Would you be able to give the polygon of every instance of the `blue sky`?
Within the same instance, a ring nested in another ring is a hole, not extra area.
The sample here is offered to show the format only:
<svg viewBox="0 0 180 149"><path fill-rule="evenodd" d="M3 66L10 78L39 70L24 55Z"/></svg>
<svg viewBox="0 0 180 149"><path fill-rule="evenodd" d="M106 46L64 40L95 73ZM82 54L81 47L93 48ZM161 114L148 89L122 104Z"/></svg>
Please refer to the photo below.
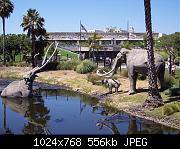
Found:
<svg viewBox="0 0 180 149"><path fill-rule="evenodd" d="M19 26L22 22L22 18L26 13L29 8L34 8L39 11L40 15L45 18L45 26L48 32L63 31L79 31L79 25L80 19L82 23L88 30L93 29L98 29L103 30L109 26L115 26L119 28L126 29L127 27L127 20L129 20L129 24L134 27L137 32L145 32L144 13L144 5L143 0L11 0L14 4L15 8L13 13L7 21L6 26L6 33L23 33L23 29ZM180 4L179 0L151 0L152 12L152 22L154 31L168 34L180 31ZM2 33L1 29L0 33Z"/></svg>

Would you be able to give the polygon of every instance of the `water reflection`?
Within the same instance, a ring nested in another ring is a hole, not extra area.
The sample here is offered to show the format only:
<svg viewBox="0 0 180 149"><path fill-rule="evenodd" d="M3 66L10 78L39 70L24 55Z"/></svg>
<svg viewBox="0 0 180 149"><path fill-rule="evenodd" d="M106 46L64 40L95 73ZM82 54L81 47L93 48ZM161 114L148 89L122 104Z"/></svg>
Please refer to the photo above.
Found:
<svg viewBox="0 0 180 149"><path fill-rule="evenodd" d="M148 121L135 117L123 112L108 108L97 106L98 101L97 99L86 96L69 91L63 90L49 90L47 91L42 91L42 98L26 99L8 99L2 98L3 106L0 105L0 113L4 114L2 125L0 121L0 131L3 127L4 132L0 132L2 134L12 134L10 133L21 134L122 134L161 133L171 134L173 133L177 134L180 133L179 131ZM9 113L13 113L16 118L10 117ZM17 117L22 114L21 118ZM16 131L19 127L20 131ZM11 119L11 121L8 120Z"/></svg>
<svg viewBox="0 0 180 149"><path fill-rule="evenodd" d="M47 122L50 118L49 114L49 110L44 105L44 100L43 102L42 98L30 99L14 99L2 98L3 103L4 107L4 129L6 133L10 133L6 130L10 129L6 127L6 106L8 106L11 110L24 116L24 117L27 121L27 124L25 124L23 130L21 131L25 134L40 134L45 133L45 135L48 131L46 127ZM12 133L11 130L10 132Z"/></svg>

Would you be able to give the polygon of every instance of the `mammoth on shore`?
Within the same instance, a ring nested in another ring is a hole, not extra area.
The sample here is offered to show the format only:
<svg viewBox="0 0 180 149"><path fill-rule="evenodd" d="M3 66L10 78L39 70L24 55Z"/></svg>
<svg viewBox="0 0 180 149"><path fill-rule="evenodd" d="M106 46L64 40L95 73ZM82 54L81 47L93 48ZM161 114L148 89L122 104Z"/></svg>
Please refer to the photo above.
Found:
<svg viewBox="0 0 180 149"><path fill-rule="evenodd" d="M37 76L36 74L38 73L47 65L54 55L57 49L58 43L57 43L55 48L52 54L49 58L50 59L46 60L47 56L47 54L50 48L53 44L53 42L48 48L46 52L43 60L41 64L37 66L28 72L23 76L23 80L18 81L14 81L11 83L5 88L3 90L1 94L2 97L15 98L25 98L32 97L33 95L33 82Z"/></svg>
<svg viewBox="0 0 180 149"><path fill-rule="evenodd" d="M107 77L112 77L116 71L119 66L123 63L126 63L128 72L128 76L130 83L129 95L130 94L132 94L136 92L136 83L138 74L142 74L147 75L148 71L148 59L147 50L141 49L136 49L130 50L123 48L122 48L119 53L118 53L112 66L112 69L108 72L100 73L98 69L97 71L97 75ZM163 89L165 84L164 83L165 62L163 58L163 57L156 53L154 55L154 60L156 72L158 78L161 86L161 89Z"/></svg>

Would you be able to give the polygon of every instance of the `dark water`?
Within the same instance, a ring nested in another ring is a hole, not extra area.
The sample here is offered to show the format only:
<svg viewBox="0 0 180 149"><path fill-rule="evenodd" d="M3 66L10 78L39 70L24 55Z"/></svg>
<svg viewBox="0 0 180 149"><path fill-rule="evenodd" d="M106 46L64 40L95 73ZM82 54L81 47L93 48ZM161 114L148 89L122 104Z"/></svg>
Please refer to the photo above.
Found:
<svg viewBox="0 0 180 149"><path fill-rule="evenodd" d="M118 134L124 134L145 133L176 134L180 133L178 130L173 129L148 121L137 118L129 115L123 112L118 112L111 109L107 109L102 107L96 107L97 99L81 95L76 94L76 93L64 90L55 91L42 91L42 98L30 100L25 99L21 100L13 99L4 99L0 98L0 134L10 133L15 134Z"/></svg>

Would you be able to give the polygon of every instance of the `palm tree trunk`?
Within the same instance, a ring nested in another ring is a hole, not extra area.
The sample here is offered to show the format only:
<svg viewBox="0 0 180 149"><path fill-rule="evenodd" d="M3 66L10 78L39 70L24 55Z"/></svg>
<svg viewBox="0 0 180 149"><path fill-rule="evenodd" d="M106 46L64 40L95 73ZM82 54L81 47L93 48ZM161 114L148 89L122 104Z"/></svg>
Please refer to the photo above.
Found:
<svg viewBox="0 0 180 149"><path fill-rule="evenodd" d="M6 61L5 56L5 18L4 17L2 18L3 24L3 63L5 66Z"/></svg>
<svg viewBox="0 0 180 149"><path fill-rule="evenodd" d="M91 47L89 50L89 54L88 52L89 56L89 61L91 57Z"/></svg>
<svg viewBox="0 0 180 149"><path fill-rule="evenodd" d="M159 94L158 90L157 81L157 77L155 69L154 59L153 42L152 30L151 19L151 7L150 0L144 0L145 14L146 33L147 35L147 45L148 63L148 70L149 88L148 97L143 105L145 107L158 107L162 105L163 105L163 101L160 94Z"/></svg>
<svg viewBox="0 0 180 149"><path fill-rule="evenodd" d="M32 66L34 69L35 65L34 61L34 57L35 53L34 55L35 51L35 35L33 30L32 32L32 50L31 54L32 60Z"/></svg>
<svg viewBox="0 0 180 149"><path fill-rule="evenodd" d="M93 62L96 60L94 59L95 57L94 49L93 47Z"/></svg>

